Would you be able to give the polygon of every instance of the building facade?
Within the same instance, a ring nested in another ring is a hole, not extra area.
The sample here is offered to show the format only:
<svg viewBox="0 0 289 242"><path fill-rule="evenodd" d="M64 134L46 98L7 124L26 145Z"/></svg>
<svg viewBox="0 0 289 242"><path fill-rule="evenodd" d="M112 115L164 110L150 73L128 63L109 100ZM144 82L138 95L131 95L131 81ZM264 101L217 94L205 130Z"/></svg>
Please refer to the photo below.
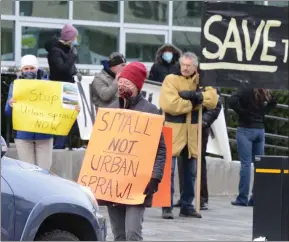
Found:
<svg viewBox="0 0 289 242"><path fill-rule="evenodd" d="M118 51L124 54L129 61L136 60L146 63L149 67L154 61L157 49L164 43L171 43L176 45L184 51L192 51L200 54L200 41L202 6L203 1L21 1L4 0L0 1L1 13L1 67L14 67L19 66L21 56L29 53L37 56L42 67L48 67L46 57L45 43L54 36L59 36L61 28L67 23L75 25L79 31L79 39L80 45L78 50L79 58L78 68L97 71L101 69L100 63L113 51ZM250 4L288 6L288 1L249 1Z"/></svg>

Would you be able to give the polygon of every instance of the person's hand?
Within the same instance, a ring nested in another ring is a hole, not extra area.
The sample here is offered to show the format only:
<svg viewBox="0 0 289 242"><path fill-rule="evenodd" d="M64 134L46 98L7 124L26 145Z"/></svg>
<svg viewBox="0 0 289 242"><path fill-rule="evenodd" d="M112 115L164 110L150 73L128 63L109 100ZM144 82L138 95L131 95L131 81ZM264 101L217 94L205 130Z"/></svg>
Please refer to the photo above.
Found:
<svg viewBox="0 0 289 242"><path fill-rule="evenodd" d="M202 104L203 100L203 97L202 92L198 91L181 91L180 93L179 91L179 96L182 98L186 100L190 100L191 101L193 105L197 105Z"/></svg>
<svg viewBox="0 0 289 242"><path fill-rule="evenodd" d="M79 113L81 109L79 105L76 105L75 108L75 110Z"/></svg>
<svg viewBox="0 0 289 242"><path fill-rule="evenodd" d="M147 195L152 195L156 192L158 191L158 186L160 181L156 179L152 178L151 178L145 189L145 190L143 194L149 196Z"/></svg>
<svg viewBox="0 0 289 242"><path fill-rule="evenodd" d="M16 99L15 101L12 97L10 100L9 98L8 105L9 103L10 107L13 107L13 104L16 103Z"/></svg>

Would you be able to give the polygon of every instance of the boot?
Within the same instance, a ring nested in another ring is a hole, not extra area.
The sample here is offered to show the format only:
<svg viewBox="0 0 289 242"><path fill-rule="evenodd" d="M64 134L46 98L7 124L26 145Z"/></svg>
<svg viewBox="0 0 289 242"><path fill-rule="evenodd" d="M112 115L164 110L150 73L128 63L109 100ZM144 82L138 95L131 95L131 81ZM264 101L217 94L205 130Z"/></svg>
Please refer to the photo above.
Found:
<svg viewBox="0 0 289 242"><path fill-rule="evenodd" d="M165 219L174 219L174 216L172 212L172 208L168 207L170 208L162 208L162 218Z"/></svg>
<svg viewBox="0 0 289 242"><path fill-rule="evenodd" d="M202 215L197 212L194 208L192 208L186 209L182 208L181 207L179 216L182 217L189 217L198 218L202 218Z"/></svg>
<svg viewBox="0 0 289 242"><path fill-rule="evenodd" d="M174 203L174 207L181 207L181 201L179 199L175 205Z"/></svg>

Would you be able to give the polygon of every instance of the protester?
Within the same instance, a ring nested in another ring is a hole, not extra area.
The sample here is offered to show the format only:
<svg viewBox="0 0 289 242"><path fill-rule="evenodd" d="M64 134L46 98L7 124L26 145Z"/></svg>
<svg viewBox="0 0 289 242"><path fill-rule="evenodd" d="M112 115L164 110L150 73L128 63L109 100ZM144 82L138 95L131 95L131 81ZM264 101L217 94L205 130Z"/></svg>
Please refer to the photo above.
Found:
<svg viewBox="0 0 289 242"><path fill-rule="evenodd" d="M61 29L61 35L60 39L54 37L45 44L45 48L49 55L47 55L50 71L50 80L57 81L74 83L74 79L73 77L77 74L77 70L75 65L77 58L77 51L76 47L78 44L77 38L78 36L78 31L73 25L67 24ZM65 149L68 138L68 136L56 136L55 139L54 149ZM73 127L77 126L76 121Z"/></svg>
<svg viewBox="0 0 289 242"><path fill-rule="evenodd" d="M91 97L92 101L96 108L101 107L106 107L110 105L114 101L118 98L118 90L117 75L122 71L126 64L126 60L123 55L116 52L113 52L109 57L108 61L102 61L103 66L103 70L99 73L96 74L92 83L91 92Z"/></svg>
<svg viewBox="0 0 289 242"><path fill-rule="evenodd" d="M238 126L236 136L239 159L241 163L239 187L239 194L234 202L233 200L231 205L238 206L254 206L254 200L253 195L254 185L251 198L249 200L249 195L251 175L251 162L254 162L255 156L264 155L265 137L265 126L264 124L265 114L277 105L276 99L273 96L268 89L254 89L247 87L242 87L229 98L229 106L235 111L238 116Z"/></svg>
<svg viewBox="0 0 289 242"><path fill-rule="evenodd" d="M199 75L197 74L198 60L197 56L194 53L188 52L182 55L180 59L181 71L181 75L168 75L165 79L161 87L159 104L165 114L166 126L173 128L173 148L172 171L171 187L172 199L170 208L163 209L162 217L166 219L173 219L174 217L172 212L173 204L174 182L174 172L176 161L176 157L185 154L182 159L184 176L183 189L181 195L181 203L180 216L187 217L194 217L201 218L202 216L197 212L192 204L195 196L194 189L196 173L197 145L198 111L200 105L209 110L216 108L218 101L218 95L216 89L209 87L199 89Z"/></svg>
<svg viewBox="0 0 289 242"><path fill-rule="evenodd" d="M172 74L179 74L180 72L179 59L182 53L180 49L179 49L175 46L171 44L165 44L159 48L156 54L156 60L152 67L151 68L150 72L149 77L148 79L154 81L162 83L167 75Z"/></svg>
<svg viewBox="0 0 289 242"><path fill-rule="evenodd" d="M144 193L146 196L144 203L140 205L132 205L112 204L111 202L103 201L99 201L100 203L108 206L108 212L115 241L139 241L143 240L142 233L142 225L144 217L145 208L152 205L153 194L158 190L158 186L162 179L163 175L166 158L166 148L163 135L162 133L160 139L152 175L152 177L146 187ZM147 75L146 67L142 63L136 62L132 62L125 67L118 77L118 85L119 99L112 103L108 108L123 108L136 111L155 114L159 114L157 107L144 99L141 93L142 88Z"/></svg>
<svg viewBox="0 0 289 242"><path fill-rule="evenodd" d="M209 138L210 132L214 132L211 130L211 126L218 117L222 107L220 99L219 100L215 109L207 110L209 109L204 108L203 110L203 114L202 119L203 117L202 128L202 151L201 158L202 156L201 175L201 189L200 193L201 201L200 206L201 210L207 210L208 208L208 202L209 198L207 180L207 165L206 158L207 152L206 154L208 140ZM179 174L180 186L180 193L182 192L183 186L182 181L183 183L183 167L181 167L181 174ZM181 207L181 200L177 200L179 201L173 206L176 207Z"/></svg>
<svg viewBox="0 0 289 242"><path fill-rule="evenodd" d="M52 162L52 157L53 139L52 135L46 134L35 133L31 132L17 131L15 141L17 151L19 159L26 162L40 166L42 168L49 170L51 166ZM21 58L21 75L16 79L32 79L47 80L48 76L46 72L39 68L38 60L35 56L31 55L26 55ZM5 114L11 117L12 113L13 104L17 101L12 98L13 92L13 81L10 85L9 90L8 97L5 108Z"/></svg>

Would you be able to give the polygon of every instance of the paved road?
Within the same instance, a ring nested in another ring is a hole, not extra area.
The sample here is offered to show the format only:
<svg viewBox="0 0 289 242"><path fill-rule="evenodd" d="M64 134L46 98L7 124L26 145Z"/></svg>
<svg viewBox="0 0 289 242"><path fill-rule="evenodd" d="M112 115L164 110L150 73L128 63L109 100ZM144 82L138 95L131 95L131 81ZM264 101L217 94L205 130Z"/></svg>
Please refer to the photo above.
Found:
<svg viewBox="0 0 289 242"><path fill-rule="evenodd" d="M231 198L223 197L211 198L210 205L210 209L207 211L202 211L203 219L181 218L178 215L179 209L174 209L175 219L173 220L164 220L160 218L161 214L161 210L156 208L147 209L145 215L145 220L143 226L143 235L145 241L223 241L252 241L252 208L246 207L234 207L230 205ZM111 232L110 225L108 225L108 241L112 241L113 239ZM102 212L107 216L106 208L101 208Z"/></svg>

